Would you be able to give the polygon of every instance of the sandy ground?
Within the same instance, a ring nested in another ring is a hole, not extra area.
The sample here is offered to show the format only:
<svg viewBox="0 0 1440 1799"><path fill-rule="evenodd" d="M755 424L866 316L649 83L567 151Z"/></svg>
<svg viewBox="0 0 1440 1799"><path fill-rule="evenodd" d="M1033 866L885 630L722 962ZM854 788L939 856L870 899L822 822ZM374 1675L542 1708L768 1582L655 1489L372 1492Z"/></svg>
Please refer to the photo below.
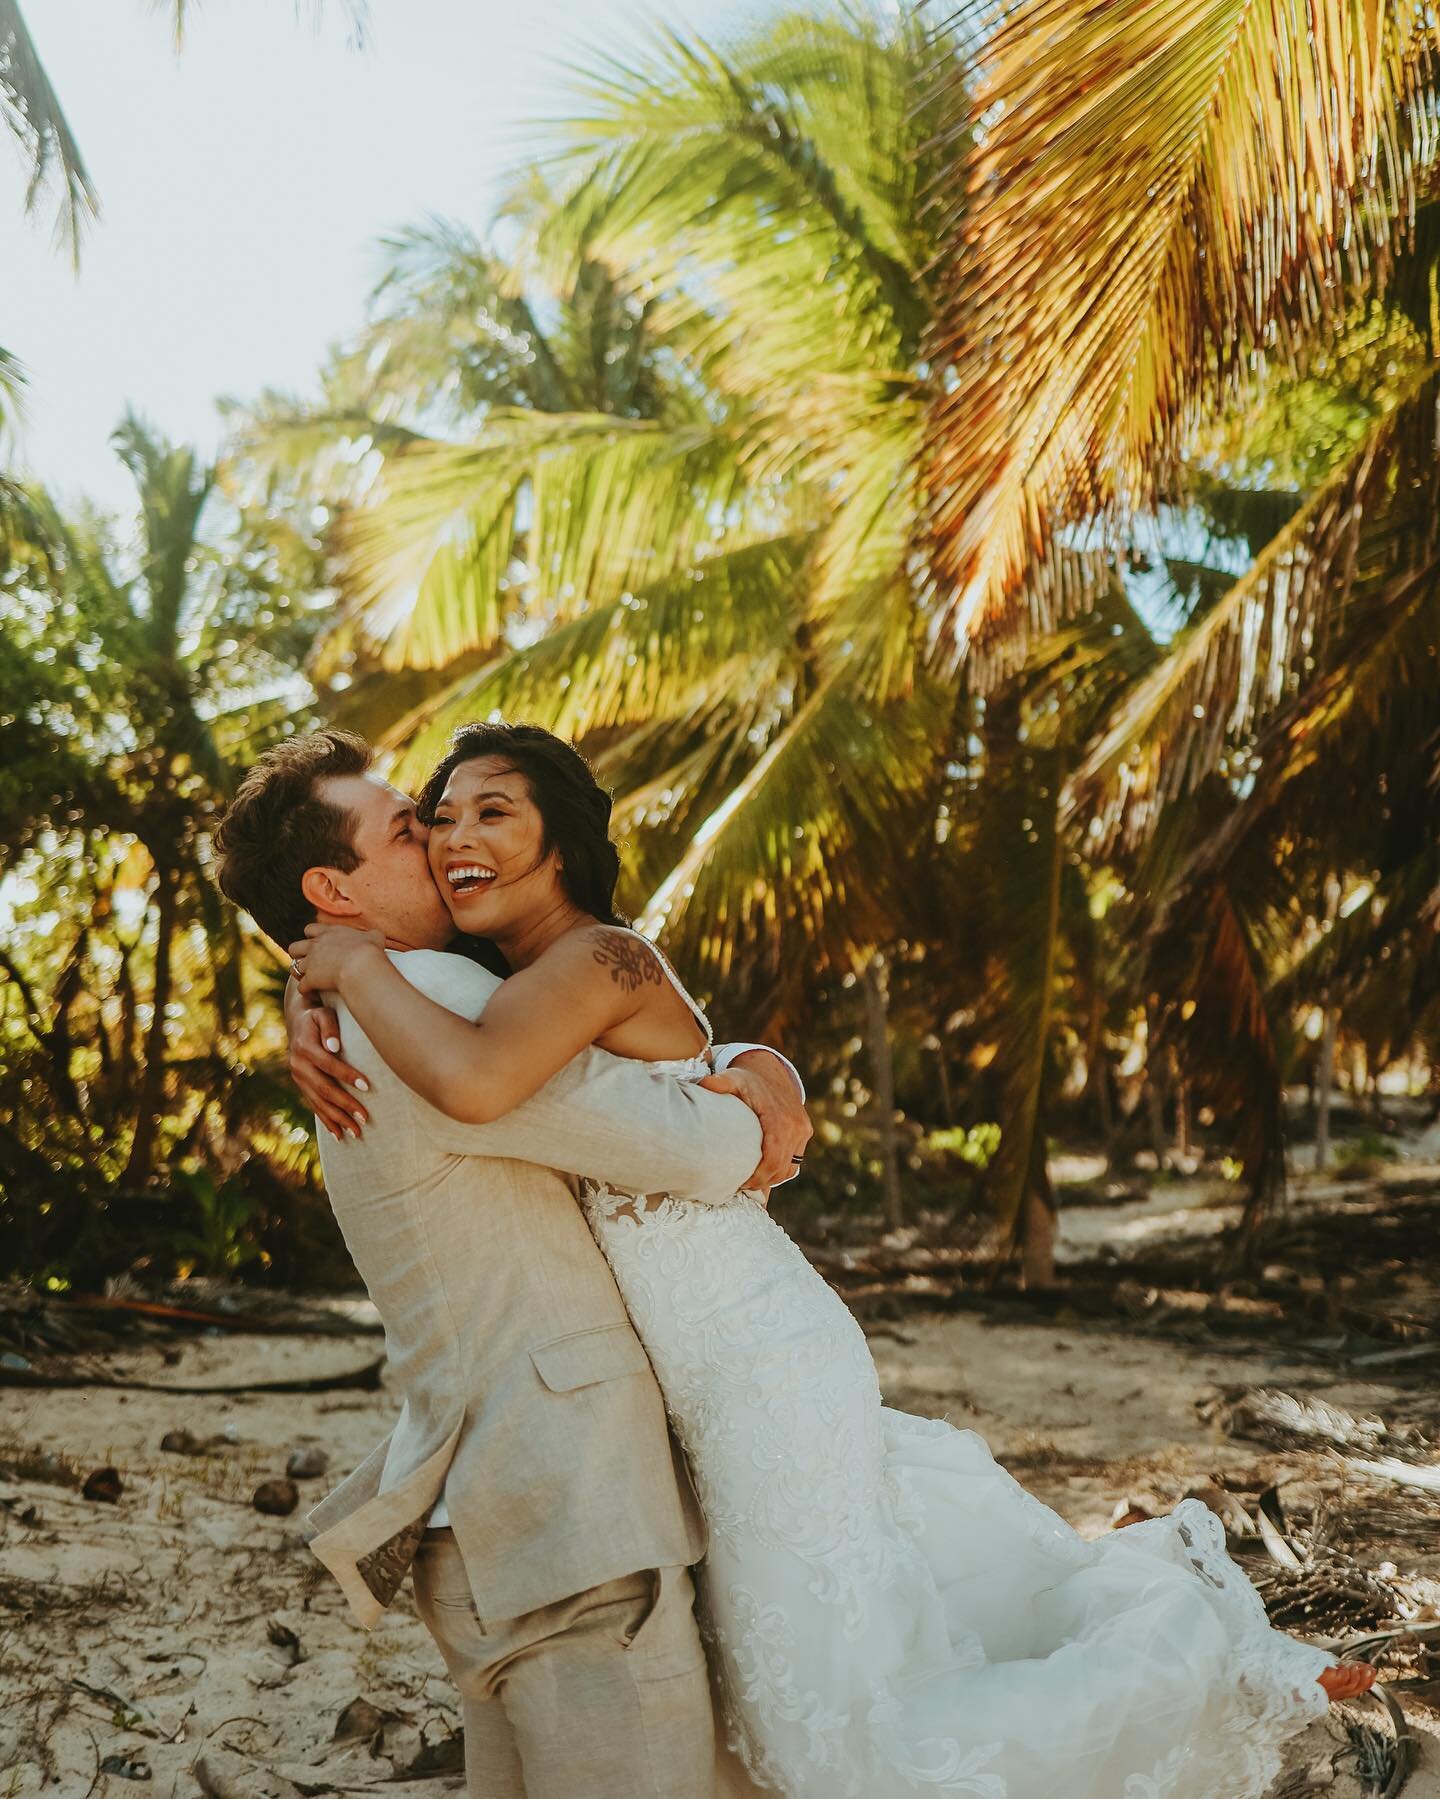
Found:
<svg viewBox="0 0 1440 1799"><path fill-rule="evenodd" d="M91 1389L0 1392L0 1570L0 1799L41 1793L79 1799L212 1794L258 1799L382 1789L396 1799L461 1790L452 1762L458 1704L406 1594L380 1630L369 1635L351 1621L335 1587L304 1549L299 1524L305 1508L361 1458L393 1420L390 1393L204 1395ZM1207 1353L1087 1327L987 1322L982 1316L922 1316L872 1330L888 1402L979 1429L1024 1480L1088 1535L1104 1530L1122 1497L1159 1511L1213 1475L1242 1484L1309 1470L1283 1457L1221 1439L1196 1416L1196 1401L1220 1383L1315 1384L1316 1369L1271 1358ZM377 1353L376 1339L194 1338L168 1363L157 1346L124 1359L134 1378L229 1383L359 1365ZM1338 1720L1297 1742L1286 1799L1312 1791L1358 1799ZM301 1482L301 1507L287 1519L259 1515L249 1504L257 1482L282 1474L290 1451L314 1445L329 1450L329 1473ZM1440 1748L1422 1714L1423 1752L1406 1799L1440 1799ZM72 1481L104 1465L117 1469L124 1487L116 1503L86 1501ZM161 1437L176 1429L222 1440L205 1456L161 1452ZM1355 1384L1324 1388L1325 1396L1354 1409L1383 1405L1384 1390Z"/></svg>

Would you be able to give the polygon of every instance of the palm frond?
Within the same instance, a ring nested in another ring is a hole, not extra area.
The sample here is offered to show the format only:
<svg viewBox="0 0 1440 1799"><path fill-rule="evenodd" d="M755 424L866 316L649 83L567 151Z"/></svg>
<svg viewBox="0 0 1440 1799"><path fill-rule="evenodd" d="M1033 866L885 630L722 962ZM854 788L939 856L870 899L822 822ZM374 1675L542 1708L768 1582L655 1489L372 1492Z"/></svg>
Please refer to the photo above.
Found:
<svg viewBox="0 0 1440 1799"><path fill-rule="evenodd" d="M650 585L686 568L706 552L747 534L773 534L773 522L761 518L741 476L733 438L710 427L678 428L602 415L553 415L497 410L474 445L417 444L389 464L383 498L346 520L338 535L345 562L344 584L366 629L384 644L390 666L432 666L497 639L524 500L524 569L515 571L533 606L562 616Z"/></svg>
<svg viewBox="0 0 1440 1799"><path fill-rule="evenodd" d="M56 225L57 236L77 264L84 227L98 215L97 197L80 151L27 28L18 0L0 0L0 117L16 139L30 170L24 206L28 212L34 210L54 175L61 190Z"/></svg>
<svg viewBox="0 0 1440 1799"><path fill-rule="evenodd" d="M200 517L213 489L214 471L199 463L192 449L172 446L133 412L129 412L111 438L117 453L135 480L140 501L144 546L143 572L148 592L150 632L160 655L173 656L193 568Z"/></svg>
<svg viewBox="0 0 1440 1799"><path fill-rule="evenodd" d="M535 267L562 272L583 256L601 255L639 284L665 290L667 328L688 330L697 360L713 368L753 351L744 325L761 332L767 382L787 389L803 381L807 368L904 369L913 356L928 311L919 279L930 250L918 236L913 151L924 141L912 78L922 59L917 32L902 22L889 37L875 22L856 15L782 20L770 32L757 28L728 48L669 35L635 68L603 56L575 84L576 112L553 126L565 143L554 164L555 201L530 237Z"/></svg>
<svg viewBox="0 0 1440 1799"><path fill-rule="evenodd" d="M372 403L375 395L403 402L423 416L448 402L457 417L472 416L480 406L530 404L545 412L582 411L592 402L554 352L526 296L508 291L509 270L464 226L434 218L422 226L399 231L382 240L386 268L372 298L379 313L355 350L341 360L327 385Z"/></svg>
<svg viewBox="0 0 1440 1799"><path fill-rule="evenodd" d="M639 928L671 945L689 967L719 984L741 963L777 975L781 953L794 956L804 944L817 969L854 967L866 946L892 936L904 876L890 849L896 817L909 817L933 765L936 718L944 713L940 695L877 707L868 701L843 664L822 681L710 816L694 830L688 849L645 908Z"/></svg>
<svg viewBox="0 0 1440 1799"><path fill-rule="evenodd" d="M974 136L949 187L953 238L949 303L932 348L952 374L933 420L930 467L933 528L948 635L955 647L1012 629L1015 596L1057 529L1069 521L1114 518L1161 495L1202 403L1226 389L1254 352L1284 358L1384 261L1413 199L1415 169L1433 153L1435 23L1423 0L1377 5L1350 0L1272 0L1238 7L1233 0L1151 0L1100 8L1074 0L1019 0L991 12L972 97L952 129Z"/></svg>
<svg viewBox="0 0 1440 1799"><path fill-rule="evenodd" d="M174 44L177 51L183 48L187 30L201 0L150 0L151 10L170 20ZM369 19L369 0L343 0L343 8L350 20L352 45L357 48L363 47ZM297 20L307 6L317 27L325 11L325 0L294 0Z"/></svg>
<svg viewBox="0 0 1440 1799"><path fill-rule="evenodd" d="M1418 845L1418 853L1385 874L1357 904L1334 920L1328 932L1316 933L1303 952L1292 959L1270 989L1271 1004L1279 1014L1314 1001L1321 994L1342 1007L1364 992L1377 972L1392 963L1411 984L1435 961L1440 920L1440 838L1433 827ZM1413 1003L1396 1008L1397 1020L1412 1021L1416 1015Z"/></svg>
<svg viewBox="0 0 1440 1799"><path fill-rule="evenodd" d="M1272 1015L1279 1017L1333 984L1343 993L1384 960L1419 967L1435 825L1435 796L1415 758L1415 745L1436 741L1434 666L1440 633L1440 569L1395 587L1383 605L1369 606L1320 680L1274 720L1255 745L1251 774L1238 795L1217 776L1166 804L1137 850L1130 881L1136 891L1155 895L1158 917L1223 883L1245 896L1252 911L1290 917L1297 887L1307 896L1299 917L1287 924L1269 956ZM1322 933L1313 915L1315 898L1334 871L1351 869L1373 882L1378 900L1353 923L1344 916Z"/></svg>
<svg viewBox="0 0 1440 1799"><path fill-rule="evenodd" d="M1400 617L1431 580L1437 549L1437 464L1433 449L1440 372L1427 366L1418 371L1356 453L1312 495L1228 594L1179 640L1162 664L1130 694L1076 776L1071 803L1103 817L1107 837L1140 838L1170 799L1197 786L1216 770L1241 785L1255 776L1255 732L1311 692L1324 693L1326 674L1343 677L1344 657L1368 624Z"/></svg>
<svg viewBox="0 0 1440 1799"><path fill-rule="evenodd" d="M692 725L732 705L738 696L769 689L795 667L792 617L809 545L806 538L784 535L701 559L679 576L589 610L549 629L540 639L474 671L396 723L390 736L403 747L395 778L413 782L437 760L445 741L461 723L497 715L536 721L568 738L583 739L604 731L681 718Z"/></svg>
<svg viewBox="0 0 1440 1799"><path fill-rule="evenodd" d="M0 443L4 442L12 433L24 413L24 391L27 381L25 370L18 358L0 346Z"/></svg>
<svg viewBox="0 0 1440 1799"><path fill-rule="evenodd" d="M342 506L363 502L370 494L386 459L428 439L410 426L358 405L340 407L326 397L315 403L269 389L249 405L227 398L219 402L228 429L218 477L238 505L274 505L307 501Z"/></svg>
<svg viewBox="0 0 1440 1799"><path fill-rule="evenodd" d="M0 577L17 565L46 568L55 547L48 508L23 486L0 474Z"/></svg>

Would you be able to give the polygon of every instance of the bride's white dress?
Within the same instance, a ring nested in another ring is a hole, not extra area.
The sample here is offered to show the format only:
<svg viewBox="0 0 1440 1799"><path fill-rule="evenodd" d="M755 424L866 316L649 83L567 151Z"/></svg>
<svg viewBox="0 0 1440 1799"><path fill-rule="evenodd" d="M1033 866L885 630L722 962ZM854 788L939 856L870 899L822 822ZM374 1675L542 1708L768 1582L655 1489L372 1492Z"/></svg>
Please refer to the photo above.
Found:
<svg viewBox="0 0 1440 1799"><path fill-rule="evenodd" d="M1227 1555L1221 1522L1199 1501L1088 1543L998 1466L977 1434L884 1407L868 1345L852 1315L758 1202L743 1195L719 1208L585 1184L586 1211L650 1357L693 1473L711 1537L699 1580L700 1604L730 1742L759 1785L808 1799L959 1795L995 1799L1259 1799L1279 1767L1279 1745L1327 1708L1317 1676L1334 1658L1271 1629L1256 1591ZM706 1061L662 1065L698 1079Z"/></svg>

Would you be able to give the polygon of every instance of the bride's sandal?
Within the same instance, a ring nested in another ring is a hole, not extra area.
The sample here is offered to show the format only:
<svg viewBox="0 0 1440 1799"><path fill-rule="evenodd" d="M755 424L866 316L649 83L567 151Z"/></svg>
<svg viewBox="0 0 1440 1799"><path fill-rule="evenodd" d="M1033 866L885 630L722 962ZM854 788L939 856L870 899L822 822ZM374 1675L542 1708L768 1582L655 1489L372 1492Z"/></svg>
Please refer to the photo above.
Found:
<svg viewBox="0 0 1440 1799"><path fill-rule="evenodd" d="M1377 1669L1368 1663L1358 1662L1343 1662L1325 1670L1317 1678L1332 1702L1356 1698L1369 1691L1377 1677Z"/></svg>

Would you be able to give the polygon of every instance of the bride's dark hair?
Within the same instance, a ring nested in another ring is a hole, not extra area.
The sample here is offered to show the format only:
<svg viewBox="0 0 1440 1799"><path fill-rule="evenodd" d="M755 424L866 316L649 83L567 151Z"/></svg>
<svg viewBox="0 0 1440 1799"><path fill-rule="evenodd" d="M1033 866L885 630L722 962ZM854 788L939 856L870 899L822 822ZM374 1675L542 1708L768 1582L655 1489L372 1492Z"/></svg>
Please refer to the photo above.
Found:
<svg viewBox="0 0 1440 1799"><path fill-rule="evenodd" d="M484 723L459 727L443 759L426 781L417 799L417 814L428 827L451 773L461 764L481 757L500 756L524 777L542 819L542 854L559 853L561 883L568 898L578 907L604 923L622 925L629 923L614 907L614 893L620 870L619 853L609 837L612 797L599 786L586 760L573 746L543 728L532 724Z"/></svg>

